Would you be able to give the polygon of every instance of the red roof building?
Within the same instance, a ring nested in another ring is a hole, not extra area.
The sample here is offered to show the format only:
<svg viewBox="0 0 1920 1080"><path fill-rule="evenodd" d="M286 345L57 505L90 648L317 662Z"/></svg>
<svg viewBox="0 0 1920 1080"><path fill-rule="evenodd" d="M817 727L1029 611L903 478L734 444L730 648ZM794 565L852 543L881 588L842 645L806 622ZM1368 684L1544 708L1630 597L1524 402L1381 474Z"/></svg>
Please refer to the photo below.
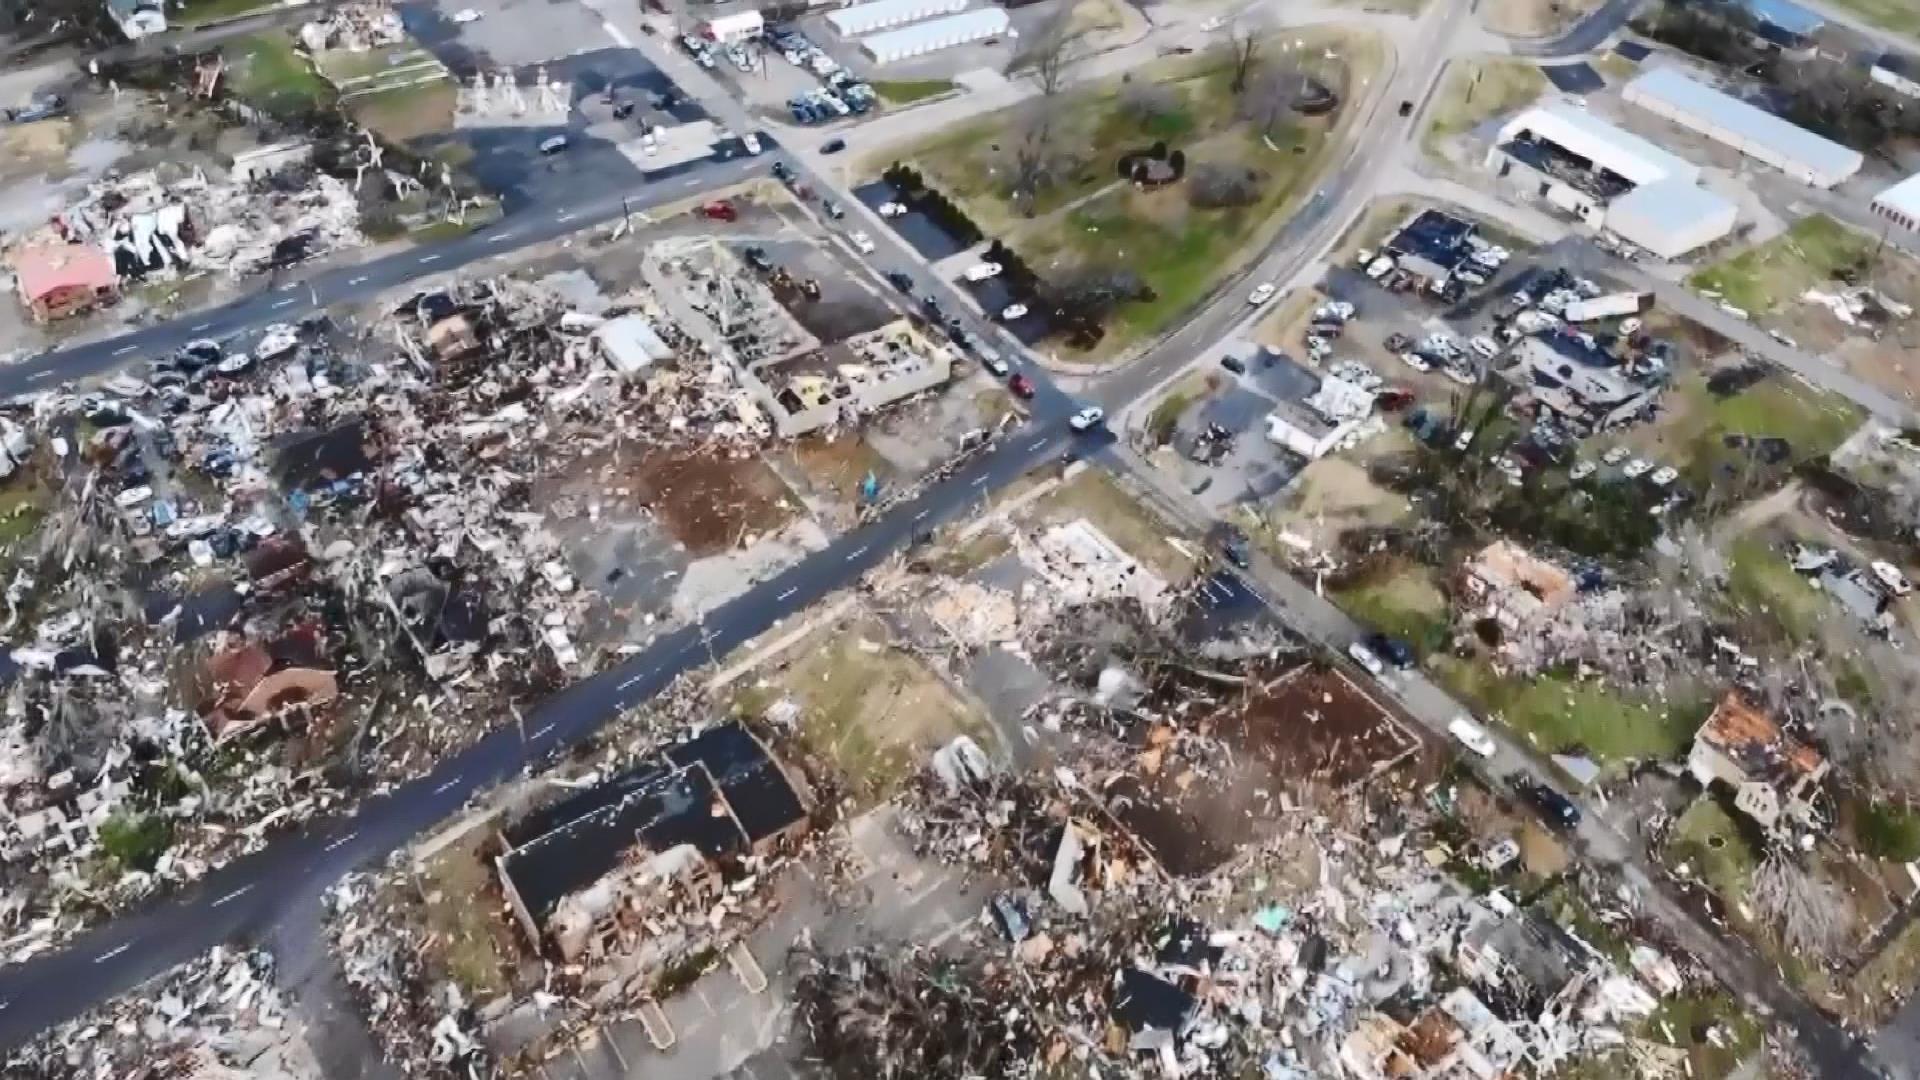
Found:
<svg viewBox="0 0 1920 1080"><path fill-rule="evenodd" d="M117 292L118 276L112 255L96 247L70 244L36 244L17 248L9 259L22 298L36 322L44 323L83 313L114 299Z"/></svg>

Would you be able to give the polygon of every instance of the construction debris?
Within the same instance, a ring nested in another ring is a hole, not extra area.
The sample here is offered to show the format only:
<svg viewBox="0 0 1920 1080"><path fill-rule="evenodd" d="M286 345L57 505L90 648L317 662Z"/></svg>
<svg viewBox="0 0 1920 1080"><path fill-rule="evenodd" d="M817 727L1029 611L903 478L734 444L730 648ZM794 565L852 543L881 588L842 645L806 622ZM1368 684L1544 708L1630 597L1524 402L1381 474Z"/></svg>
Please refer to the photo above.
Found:
<svg viewBox="0 0 1920 1080"><path fill-rule="evenodd" d="M127 1077L192 1077L203 1080L317 1080L322 1074L298 1024L290 1021L279 991L272 984L272 960L265 951L236 952L217 946L207 955L172 971L160 980L46 1032L4 1060L5 1075L29 1080L120 1080Z"/></svg>

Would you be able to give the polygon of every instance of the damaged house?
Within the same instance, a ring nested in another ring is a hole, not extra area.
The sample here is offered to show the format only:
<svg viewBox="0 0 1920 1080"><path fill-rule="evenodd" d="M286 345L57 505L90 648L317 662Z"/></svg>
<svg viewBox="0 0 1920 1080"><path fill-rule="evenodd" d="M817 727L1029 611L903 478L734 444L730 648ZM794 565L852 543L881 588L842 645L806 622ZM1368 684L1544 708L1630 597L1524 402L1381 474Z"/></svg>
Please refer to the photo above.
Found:
<svg viewBox="0 0 1920 1080"><path fill-rule="evenodd" d="M1814 801L1831 764L1815 749L1784 733L1776 722L1744 699L1737 691L1729 691L1697 732L1688 755L1688 770L1705 787L1719 781L1733 788L1735 807L1770 833L1791 825L1812 829L1818 824Z"/></svg>
<svg viewBox="0 0 1920 1080"><path fill-rule="evenodd" d="M33 321L43 324L81 315L112 302L117 296L119 278L112 256L99 248L85 244L34 243L20 246L11 253L9 261L21 299Z"/></svg>
<svg viewBox="0 0 1920 1080"><path fill-rule="evenodd" d="M1498 540L1477 553L1461 570L1461 589L1469 618L1494 620L1508 636L1535 630L1558 614L1576 594L1575 578L1566 570L1508 540Z"/></svg>
<svg viewBox="0 0 1920 1080"><path fill-rule="evenodd" d="M327 708L340 696L336 674L322 664L323 628L315 619L295 626L265 645L246 643L216 653L208 662L207 673L213 685L211 697L201 705L200 714L215 744L248 732L280 716Z"/></svg>
<svg viewBox="0 0 1920 1080"><path fill-rule="evenodd" d="M617 952L650 932L650 917L678 896L710 897L720 889L725 866L747 858L770 856L806 831L809 815L801 793L763 743L737 722L729 722L667 750L661 757L526 816L502 834L507 850L496 860L500 879L518 921L533 942L548 944L566 962L595 959Z"/></svg>

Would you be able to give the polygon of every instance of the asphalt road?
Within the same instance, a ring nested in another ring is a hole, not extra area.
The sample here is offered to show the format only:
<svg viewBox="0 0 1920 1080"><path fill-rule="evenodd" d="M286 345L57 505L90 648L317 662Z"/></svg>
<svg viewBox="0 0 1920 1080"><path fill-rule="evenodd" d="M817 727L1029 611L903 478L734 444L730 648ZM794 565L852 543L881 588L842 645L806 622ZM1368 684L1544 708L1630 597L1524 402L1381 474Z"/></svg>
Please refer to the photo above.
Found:
<svg viewBox="0 0 1920 1080"><path fill-rule="evenodd" d="M0 370L0 395L9 395L99 373L145 358L157 358L193 339L223 337L276 322L289 322L333 305L360 302L412 280L453 272L471 264L637 212L690 197L701 190L722 187L765 170L766 153L761 156L702 161L622 191L588 179L589 190L569 200L526 207L481 230L442 243L420 246L369 262L334 269L290 281L223 306L197 312L113 338L59 349Z"/></svg>
<svg viewBox="0 0 1920 1080"><path fill-rule="evenodd" d="M10 1047L223 942L258 937L286 910L354 868L383 857L457 811L476 793L550 759L614 717L655 695L681 674L707 665L767 630L783 618L850 584L921 532L964 515L981 499L1041 463L1059 459L1072 440L1093 448L1112 440L1104 430L1077 436L1064 420L1071 400L1055 392L1036 397L1034 419L943 482L894 506L884 518L844 535L793 569L760 583L711 613L704 623L675 631L613 669L578 683L528 713L519 724L500 728L418 780L366 801L350 819L320 823L279 837L261 853L235 861L193 887L79 937L59 951L0 969L0 1046Z"/></svg>
<svg viewBox="0 0 1920 1080"><path fill-rule="evenodd" d="M1595 49L1631 18L1643 0L1607 0L1604 4L1560 36L1539 42L1512 41L1513 55L1531 58L1546 58L1578 55Z"/></svg>

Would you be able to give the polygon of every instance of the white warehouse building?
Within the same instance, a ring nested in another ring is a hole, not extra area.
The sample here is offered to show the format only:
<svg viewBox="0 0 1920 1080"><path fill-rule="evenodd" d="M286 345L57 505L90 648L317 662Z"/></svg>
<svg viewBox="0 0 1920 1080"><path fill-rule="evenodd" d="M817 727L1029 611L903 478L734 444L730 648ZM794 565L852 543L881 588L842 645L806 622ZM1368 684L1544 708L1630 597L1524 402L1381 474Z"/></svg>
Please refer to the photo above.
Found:
<svg viewBox="0 0 1920 1080"><path fill-rule="evenodd" d="M1645 73L1631 82L1623 93L1624 100L1689 129L1719 141L1764 164L1768 164L1809 185L1829 190L1857 173L1865 161L1862 154L1791 123L1774 114L1698 82L1673 68L1662 68Z"/></svg>
<svg viewBox="0 0 1920 1080"><path fill-rule="evenodd" d="M1700 186L1701 168L1639 136L1615 126L1582 109L1563 103L1554 103L1525 110L1501 128L1488 155L1487 166L1528 197L1536 197L1576 217L1593 229L1606 229L1625 240L1664 259L1674 259L1725 236L1732 230L1737 210L1733 202Z"/></svg>
<svg viewBox="0 0 1920 1080"><path fill-rule="evenodd" d="M860 40L861 46L878 65L908 59L944 49L999 36L1010 36L1010 21L1004 9L993 7L968 11L865 37Z"/></svg>
<svg viewBox="0 0 1920 1080"><path fill-rule="evenodd" d="M1676 177L1640 186L1609 204L1603 221L1606 229L1660 258L1671 261L1730 234L1736 222L1737 208L1733 201L1696 184Z"/></svg>
<svg viewBox="0 0 1920 1080"><path fill-rule="evenodd" d="M852 37L901 26L921 20L964 11L968 0L877 0L873 2L846 7L829 13L825 16L837 33L845 37Z"/></svg>
<svg viewBox="0 0 1920 1080"><path fill-rule="evenodd" d="M1920 231L1920 174L1907 178L1880 192L1871 202L1872 212L1910 231Z"/></svg>

